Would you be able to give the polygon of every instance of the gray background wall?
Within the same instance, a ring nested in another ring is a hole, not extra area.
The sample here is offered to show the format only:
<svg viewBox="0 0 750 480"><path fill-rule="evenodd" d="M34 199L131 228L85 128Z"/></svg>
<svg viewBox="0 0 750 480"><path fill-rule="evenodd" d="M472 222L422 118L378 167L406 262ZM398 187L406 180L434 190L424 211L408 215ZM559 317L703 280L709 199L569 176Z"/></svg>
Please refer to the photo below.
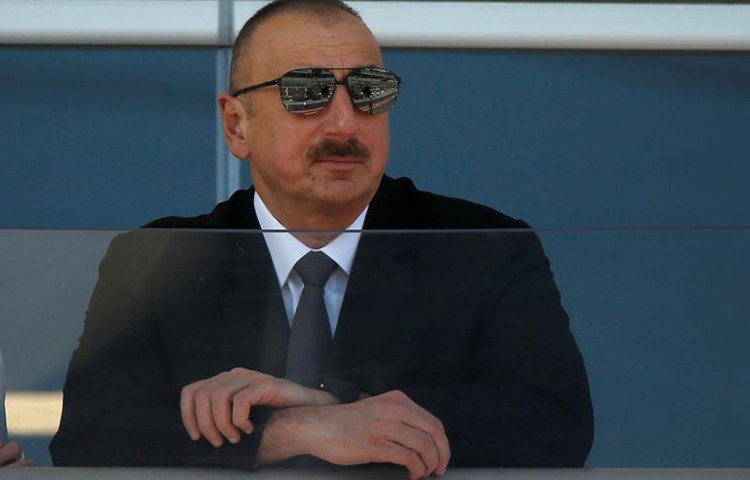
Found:
<svg viewBox="0 0 750 480"><path fill-rule="evenodd" d="M539 227L591 376L598 433L589 466L750 466L750 417L744 407L750 399L750 361L745 347L750 341L750 305L742 287L750 283L747 182L750 177L750 54L498 51L387 50L386 63L406 79L397 109L391 114L393 133L389 174L412 176L422 188L486 203ZM215 80L217 49L96 48L3 48L0 56L0 229L132 229L156 217L169 214L191 215L210 210L216 198ZM0 263L3 267L0 336L11 390L56 390L61 388L66 364L77 338L96 267L111 234L91 232L4 231L0 239ZM23 439L43 463L46 439Z"/></svg>

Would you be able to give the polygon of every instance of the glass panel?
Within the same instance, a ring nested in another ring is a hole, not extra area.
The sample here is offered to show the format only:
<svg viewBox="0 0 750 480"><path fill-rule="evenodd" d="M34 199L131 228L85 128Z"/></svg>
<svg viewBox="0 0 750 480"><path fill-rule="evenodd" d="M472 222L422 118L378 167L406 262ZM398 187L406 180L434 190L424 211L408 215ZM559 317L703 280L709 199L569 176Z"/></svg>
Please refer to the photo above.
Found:
<svg viewBox="0 0 750 480"><path fill-rule="evenodd" d="M750 428L749 300L745 287L750 283L750 230L744 228L708 229L363 232L336 322L332 358L325 375L375 397L397 388L443 421L453 453L452 466L562 463L587 453L586 397L575 344L585 360L595 420L594 442L586 464L590 467L750 467L746 433ZM251 466L254 435L242 435L241 445L213 448L204 440L190 442L181 421L179 397L182 386L236 367L255 369L283 378L288 334L287 308L261 232L237 231L34 231L0 230L0 313L8 395L6 405L9 433L41 465L51 465L45 449L58 424L66 368L83 332L68 381L64 433L54 448L57 461L86 464ZM273 409L256 407L251 417L260 427ZM551 277L538 238L551 262Z"/></svg>

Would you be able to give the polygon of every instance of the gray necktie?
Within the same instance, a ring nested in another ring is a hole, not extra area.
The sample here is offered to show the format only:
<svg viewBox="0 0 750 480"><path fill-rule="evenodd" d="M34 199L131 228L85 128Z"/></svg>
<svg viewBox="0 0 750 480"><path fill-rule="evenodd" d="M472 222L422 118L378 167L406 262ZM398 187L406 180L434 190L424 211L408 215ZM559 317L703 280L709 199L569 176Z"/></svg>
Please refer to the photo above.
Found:
<svg viewBox="0 0 750 480"><path fill-rule="evenodd" d="M332 336L324 299L324 285L337 266L335 262L323 252L310 251L297 262L294 269L303 281L304 287L294 315L290 334L287 361L286 378L310 387L315 385L328 357Z"/></svg>

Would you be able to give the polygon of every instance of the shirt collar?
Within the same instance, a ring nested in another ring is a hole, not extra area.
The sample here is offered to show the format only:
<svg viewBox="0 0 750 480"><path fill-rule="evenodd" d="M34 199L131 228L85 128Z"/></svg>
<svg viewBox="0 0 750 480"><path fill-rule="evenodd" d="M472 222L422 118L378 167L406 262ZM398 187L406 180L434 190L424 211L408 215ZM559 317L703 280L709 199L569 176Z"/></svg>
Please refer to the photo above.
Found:
<svg viewBox="0 0 750 480"><path fill-rule="evenodd" d="M272 214L256 191L253 199L256 214L272 259L280 286L284 285L292 269L298 260L312 249L290 234L287 230ZM349 276L352 266L368 207L367 206L346 230L348 232L341 233L332 241L320 249L336 262L339 267Z"/></svg>

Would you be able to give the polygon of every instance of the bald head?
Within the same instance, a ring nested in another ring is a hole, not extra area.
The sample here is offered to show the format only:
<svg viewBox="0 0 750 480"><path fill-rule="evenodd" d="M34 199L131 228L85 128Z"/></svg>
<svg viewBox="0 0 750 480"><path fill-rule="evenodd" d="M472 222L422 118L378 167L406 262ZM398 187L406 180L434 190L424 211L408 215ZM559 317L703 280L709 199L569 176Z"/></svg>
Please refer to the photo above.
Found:
<svg viewBox="0 0 750 480"><path fill-rule="evenodd" d="M229 91L233 91L241 87L241 66L246 63L253 52L251 46L253 38L259 27L271 19L284 13L291 12L309 15L312 21L320 22L329 25L333 25L343 20L355 19L364 24L359 13L340 0L275 0L261 8L246 22L234 41L231 62Z"/></svg>

